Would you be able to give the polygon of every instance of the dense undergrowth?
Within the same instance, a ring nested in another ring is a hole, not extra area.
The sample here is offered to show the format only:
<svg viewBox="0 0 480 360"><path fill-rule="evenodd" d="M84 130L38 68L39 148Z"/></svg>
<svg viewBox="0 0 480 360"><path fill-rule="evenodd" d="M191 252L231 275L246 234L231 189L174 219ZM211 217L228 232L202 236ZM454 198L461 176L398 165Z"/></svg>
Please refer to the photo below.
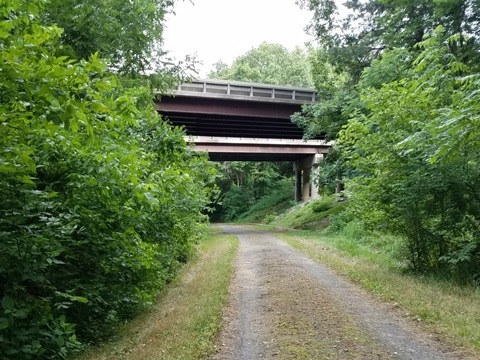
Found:
<svg viewBox="0 0 480 360"><path fill-rule="evenodd" d="M270 194L266 195L253 205L246 211L240 214L236 220L239 222L260 222L264 221L267 222L271 219L275 218L276 215L281 214L294 205L293 194L293 188L289 180L280 184L280 186Z"/></svg>
<svg viewBox="0 0 480 360"><path fill-rule="evenodd" d="M110 359L114 360L123 359L196 360L205 359L215 351L216 336L221 325L222 312L227 300L229 287L233 271L233 267L238 241L234 236L225 234L213 228L208 236L199 242L196 252L189 263L183 267L176 279L160 293L150 310L123 326L115 340L101 346L89 349L79 360L87 360Z"/></svg>
<svg viewBox="0 0 480 360"><path fill-rule="evenodd" d="M88 344L102 341L113 333L117 326L148 306L161 288L173 278L179 266L190 257L194 243L203 235L207 218L201 213L207 202L209 190L205 185L211 169L206 160L190 151L184 143L182 131L173 129L159 118L152 106L150 89L135 86L109 71L105 62L95 54L88 60L73 60L62 56L61 29L55 26L46 26L41 22L45 1L0 1L0 195L0 360L65 359Z"/></svg>

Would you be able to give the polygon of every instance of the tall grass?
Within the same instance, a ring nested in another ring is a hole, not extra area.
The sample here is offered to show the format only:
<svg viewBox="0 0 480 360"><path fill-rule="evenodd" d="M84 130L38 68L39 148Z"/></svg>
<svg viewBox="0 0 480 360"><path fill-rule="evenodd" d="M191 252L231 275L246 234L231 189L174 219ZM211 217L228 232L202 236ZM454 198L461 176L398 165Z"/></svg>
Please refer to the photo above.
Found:
<svg viewBox="0 0 480 360"><path fill-rule="evenodd" d="M98 348L91 349L81 360L131 359L140 360L187 360L204 359L215 350L214 338L220 326L222 310L225 304L232 272L232 265L238 242L233 236L227 236L213 233L200 244L198 253L168 290L160 295L152 311L139 317L126 326L116 341Z"/></svg>
<svg viewBox="0 0 480 360"><path fill-rule="evenodd" d="M299 229L321 229L326 228L329 224L329 217L341 211L346 203L338 202L334 196L328 196L330 197L325 197L303 204L299 204L289 211L287 211L278 216L271 224L277 225L275 226Z"/></svg>

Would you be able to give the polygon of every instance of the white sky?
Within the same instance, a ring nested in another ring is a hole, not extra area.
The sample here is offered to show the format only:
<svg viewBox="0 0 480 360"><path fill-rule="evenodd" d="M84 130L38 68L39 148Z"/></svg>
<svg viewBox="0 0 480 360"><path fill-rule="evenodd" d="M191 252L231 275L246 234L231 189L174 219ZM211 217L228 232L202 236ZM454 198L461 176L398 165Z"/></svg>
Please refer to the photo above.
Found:
<svg viewBox="0 0 480 360"><path fill-rule="evenodd" d="M171 55L180 60L189 54L196 54L198 59L204 63L199 68L200 72L199 76L204 77L212 69L212 64L220 60L230 64L238 56L257 46L264 41L272 43L279 43L291 50L296 46L302 46L312 38L307 35L304 30L311 18L311 13L305 10L301 10L294 0L193 0L194 5L188 0L176 2L175 9L176 15L167 17L164 35L164 49L169 50Z"/></svg>

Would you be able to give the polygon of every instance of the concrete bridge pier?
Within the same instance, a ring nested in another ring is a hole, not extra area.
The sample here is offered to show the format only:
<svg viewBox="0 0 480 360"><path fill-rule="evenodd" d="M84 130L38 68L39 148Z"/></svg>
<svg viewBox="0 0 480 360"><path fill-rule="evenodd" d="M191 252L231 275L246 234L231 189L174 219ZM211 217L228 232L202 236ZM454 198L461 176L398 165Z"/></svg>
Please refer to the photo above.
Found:
<svg viewBox="0 0 480 360"><path fill-rule="evenodd" d="M318 169L319 163L323 157L323 154L315 154L294 162L295 180L295 200L298 202L305 202L311 199L315 199L319 196L317 187L314 182L318 175Z"/></svg>

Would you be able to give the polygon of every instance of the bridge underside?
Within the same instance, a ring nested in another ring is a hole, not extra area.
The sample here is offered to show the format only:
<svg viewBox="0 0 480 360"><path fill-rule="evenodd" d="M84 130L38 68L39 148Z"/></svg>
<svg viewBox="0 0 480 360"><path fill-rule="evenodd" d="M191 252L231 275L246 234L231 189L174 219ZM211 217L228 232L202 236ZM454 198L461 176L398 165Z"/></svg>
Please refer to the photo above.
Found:
<svg viewBox="0 0 480 360"><path fill-rule="evenodd" d="M184 126L188 135L197 136L252 138L303 139L303 131L291 122L291 115L301 110L301 104L290 104L259 102L251 102L223 99L199 98L188 98L179 96L175 98L164 97L159 104L159 110L163 116L167 118L169 122L176 126Z"/></svg>
<svg viewBox="0 0 480 360"><path fill-rule="evenodd" d="M195 151L201 151L208 152L209 156L212 161L287 161L298 162L312 156L326 153L330 145L322 140L305 141L301 140L271 139L253 139L197 136L185 139L194 145Z"/></svg>

